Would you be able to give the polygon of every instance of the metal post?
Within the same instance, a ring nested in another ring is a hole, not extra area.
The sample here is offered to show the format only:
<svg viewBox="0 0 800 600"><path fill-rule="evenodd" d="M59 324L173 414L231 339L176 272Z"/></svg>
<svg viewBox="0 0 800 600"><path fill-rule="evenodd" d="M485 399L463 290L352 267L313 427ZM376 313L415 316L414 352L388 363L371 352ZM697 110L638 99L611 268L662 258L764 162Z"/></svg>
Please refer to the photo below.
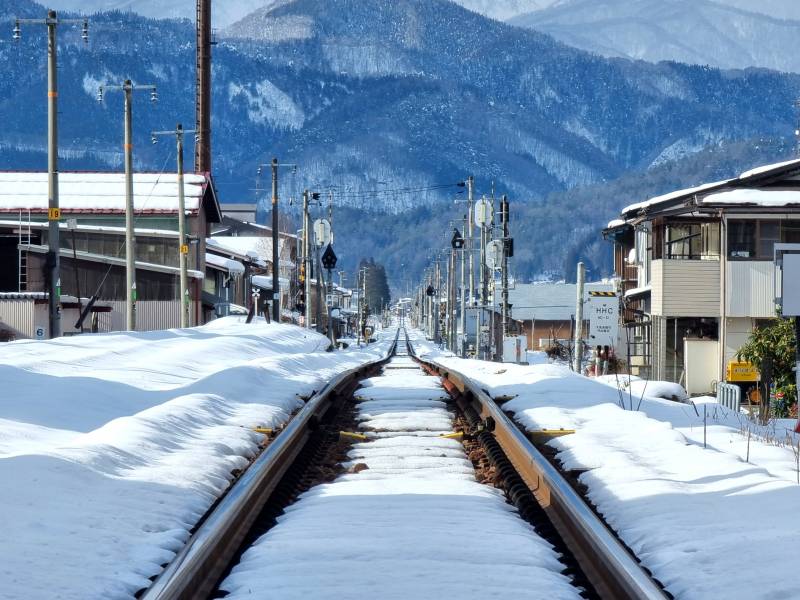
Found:
<svg viewBox="0 0 800 600"><path fill-rule="evenodd" d="M467 241L465 240L463 248L461 250L461 266L460 289L461 293L460 304L460 326L461 336L459 354L462 358L466 356L466 295L467 291L466 282L466 256L468 251L467 246Z"/></svg>
<svg viewBox="0 0 800 600"><path fill-rule="evenodd" d="M582 373L582 352L583 304L583 300L585 280L585 266L583 262L579 262L577 266L577 287L576 306L573 366L576 373Z"/></svg>
<svg viewBox="0 0 800 600"><path fill-rule="evenodd" d="M60 218L57 155L58 138L57 115L57 100L58 96L57 73L56 12L51 10L47 16L48 38L48 226L48 268L48 303L50 339L62 336L61 323L61 310L60 295L61 291L60 272Z"/></svg>
<svg viewBox="0 0 800 600"><path fill-rule="evenodd" d="M135 311L136 295L135 252L134 218L132 144L132 85L130 80L125 80L123 85L124 101L124 156L126 211L126 329L133 332L136 327L136 315Z"/></svg>
<svg viewBox="0 0 800 600"><path fill-rule="evenodd" d="M304 273L305 319L305 328L311 329L311 286L310 281L311 277L310 238L309 195L309 191L304 189L303 198L303 257Z"/></svg>
<svg viewBox="0 0 800 600"><path fill-rule="evenodd" d="M472 252L474 248L473 239L474 209L474 181L473 176L469 176L467 180L468 196L467 229L467 233L465 243L465 250L467 248L469 265L468 267L469 275L469 303L472 304L475 296L474 291L475 284L474 271L474 259Z"/></svg>
<svg viewBox="0 0 800 600"><path fill-rule="evenodd" d="M509 331L509 313L508 298L509 294L508 283L508 254L509 234L509 205L507 197L503 196L501 203L501 209L503 233L503 247L501 271L502 285L502 325L503 339L507 338Z"/></svg>
<svg viewBox="0 0 800 600"><path fill-rule="evenodd" d="M186 238L184 179L184 168L183 145L184 134L182 126L179 122L176 128L177 152L178 211L180 286L179 300L181 304L180 324L181 328L189 327L190 294L188 284L188 244Z"/></svg>
<svg viewBox="0 0 800 600"><path fill-rule="evenodd" d="M456 288L457 284L456 261L456 250L452 248L450 259L450 285L449 292L451 300L449 305L450 313L449 348L453 354L457 352L456 344L457 334L457 323Z"/></svg>
<svg viewBox="0 0 800 600"><path fill-rule="evenodd" d="M279 254L279 225L278 202L278 158L273 158L271 163L272 173L272 258L273 262L272 285L273 300L272 307L272 318L275 323L280 323L280 295L279 272L280 259Z"/></svg>
<svg viewBox="0 0 800 600"><path fill-rule="evenodd" d="M333 295L333 290L332 269L328 269L328 286L327 284L328 291L328 295L331 299L331 303L327 306L328 324L328 329L329 337L331 345L335 347L336 341L334 333L333 322L333 317L332 313L333 309L333 305L332 301Z"/></svg>

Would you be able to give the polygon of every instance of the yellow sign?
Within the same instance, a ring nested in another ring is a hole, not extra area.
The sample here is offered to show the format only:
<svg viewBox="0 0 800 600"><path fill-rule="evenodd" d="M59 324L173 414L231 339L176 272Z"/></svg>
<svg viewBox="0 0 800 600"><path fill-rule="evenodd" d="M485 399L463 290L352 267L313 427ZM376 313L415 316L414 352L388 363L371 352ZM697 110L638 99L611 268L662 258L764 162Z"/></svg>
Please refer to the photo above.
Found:
<svg viewBox="0 0 800 600"><path fill-rule="evenodd" d="M48 219L52 221L54 220L58 220L60 219L60 215L61 213L60 208L50 208L48 211Z"/></svg>
<svg viewBox="0 0 800 600"><path fill-rule="evenodd" d="M746 362L740 362L732 361L727 364L726 380L730 382L754 382L759 380L759 372L753 364Z"/></svg>
<svg viewBox="0 0 800 600"><path fill-rule="evenodd" d="M183 254L188 254L189 252L189 247L187 244L183 244L180 248L180 253Z"/></svg>

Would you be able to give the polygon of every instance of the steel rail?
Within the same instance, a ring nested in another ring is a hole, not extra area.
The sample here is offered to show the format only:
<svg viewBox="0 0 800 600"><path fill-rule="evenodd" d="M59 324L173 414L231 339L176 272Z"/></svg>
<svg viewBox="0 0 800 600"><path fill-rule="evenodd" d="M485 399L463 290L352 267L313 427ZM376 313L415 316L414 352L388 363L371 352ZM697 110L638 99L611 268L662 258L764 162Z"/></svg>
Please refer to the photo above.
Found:
<svg viewBox="0 0 800 600"><path fill-rule="evenodd" d="M493 434L515 467L546 512L601 598L617 600L663 600L668 597L660 586L645 570L558 470L544 456L486 392L468 376L436 360L417 356L410 342L407 338L409 354L450 382L463 394L473 400L484 423L489 416L493 422Z"/></svg>
<svg viewBox="0 0 800 600"><path fill-rule="evenodd" d="M396 352L399 331L384 357L344 372L331 379L321 390L313 395L287 425L232 486L181 550L140 597L144 600L194 600L207 597L212 593L270 495L303 446L310 433L309 424L312 418L323 414L332 395L340 388L350 383L363 373L386 361Z"/></svg>

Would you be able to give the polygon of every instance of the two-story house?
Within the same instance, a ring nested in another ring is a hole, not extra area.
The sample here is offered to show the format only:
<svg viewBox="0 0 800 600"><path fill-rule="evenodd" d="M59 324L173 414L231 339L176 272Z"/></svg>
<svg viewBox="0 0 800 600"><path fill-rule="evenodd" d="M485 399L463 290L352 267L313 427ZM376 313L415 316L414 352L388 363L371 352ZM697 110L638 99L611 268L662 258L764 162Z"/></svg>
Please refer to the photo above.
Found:
<svg viewBox="0 0 800 600"><path fill-rule="evenodd" d="M618 219L610 223L603 235L615 245L615 268L624 301L622 317L632 372L661 380L690 383L689 387L704 391L715 381L724 381L726 368L754 328L765 320L776 316L774 244L800 242L800 159L750 170L737 177L671 193L627 206Z"/></svg>

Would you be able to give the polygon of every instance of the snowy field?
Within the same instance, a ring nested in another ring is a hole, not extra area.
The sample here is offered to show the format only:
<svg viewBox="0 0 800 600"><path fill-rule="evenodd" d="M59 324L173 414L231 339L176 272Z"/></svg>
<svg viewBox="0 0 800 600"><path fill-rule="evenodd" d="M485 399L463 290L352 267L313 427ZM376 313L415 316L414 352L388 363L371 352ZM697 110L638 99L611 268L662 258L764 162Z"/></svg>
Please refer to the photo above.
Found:
<svg viewBox="0 0 800 600"><path fill-rule="evenodd" d="M366 380L357 394L359 427L373 439L354 445L344 466L362 468L308 491L279 518L278 523L248 550L222 586L230 599L264 597L264 590L281 600L338 599L354 596L390 600L519 598L578 599L577 591L559 571L563 568L551 546L520 518L498 490L476 482L472 465L459 441L437 437L452 430L452 416L444 405L447 396L436 378L426 375L405 357L396 357L381 376Z"/></svg>
<svg viewBox="0 0 800 600"><path fill-rule="evenodd" d="M707 425L704 435L704 408L650 397L635 394L619 393L614 377L599 381L576 375L566 367L547 364L528 366L462 360L439 352L423 341L420 352L468 376L495 397L512 397L502 407L527 429L575 429L576 433L555 439L551 444L559 450L558 458L567 468L585 471L579 478L588 486L590 498L621 537L674 596L681 599L713 599L798 598L796 572L791 566L800 560L796 529L800 492L796 469L796 437L786 438L786 429L756 430L769 436L766 440L753 435L748 448L746 420L715 403L705 405Z"/></svg>
<svg viewBox="0 0 800 600"><path fill-rule="evenodd" d="M285 423L306 397L335 374L380 357L388 349L388 340L360 350L326 353L327 338L290 325L246 324L233 316L199 328L144 333L88 335L45 342L24 341L0 345L0 532L0 597L5 599L72 598L126 598L148 585L148 578L161 570L188 537L191 528L229 484L234 470L245 468L264 437L251 429Z"/></svg>

